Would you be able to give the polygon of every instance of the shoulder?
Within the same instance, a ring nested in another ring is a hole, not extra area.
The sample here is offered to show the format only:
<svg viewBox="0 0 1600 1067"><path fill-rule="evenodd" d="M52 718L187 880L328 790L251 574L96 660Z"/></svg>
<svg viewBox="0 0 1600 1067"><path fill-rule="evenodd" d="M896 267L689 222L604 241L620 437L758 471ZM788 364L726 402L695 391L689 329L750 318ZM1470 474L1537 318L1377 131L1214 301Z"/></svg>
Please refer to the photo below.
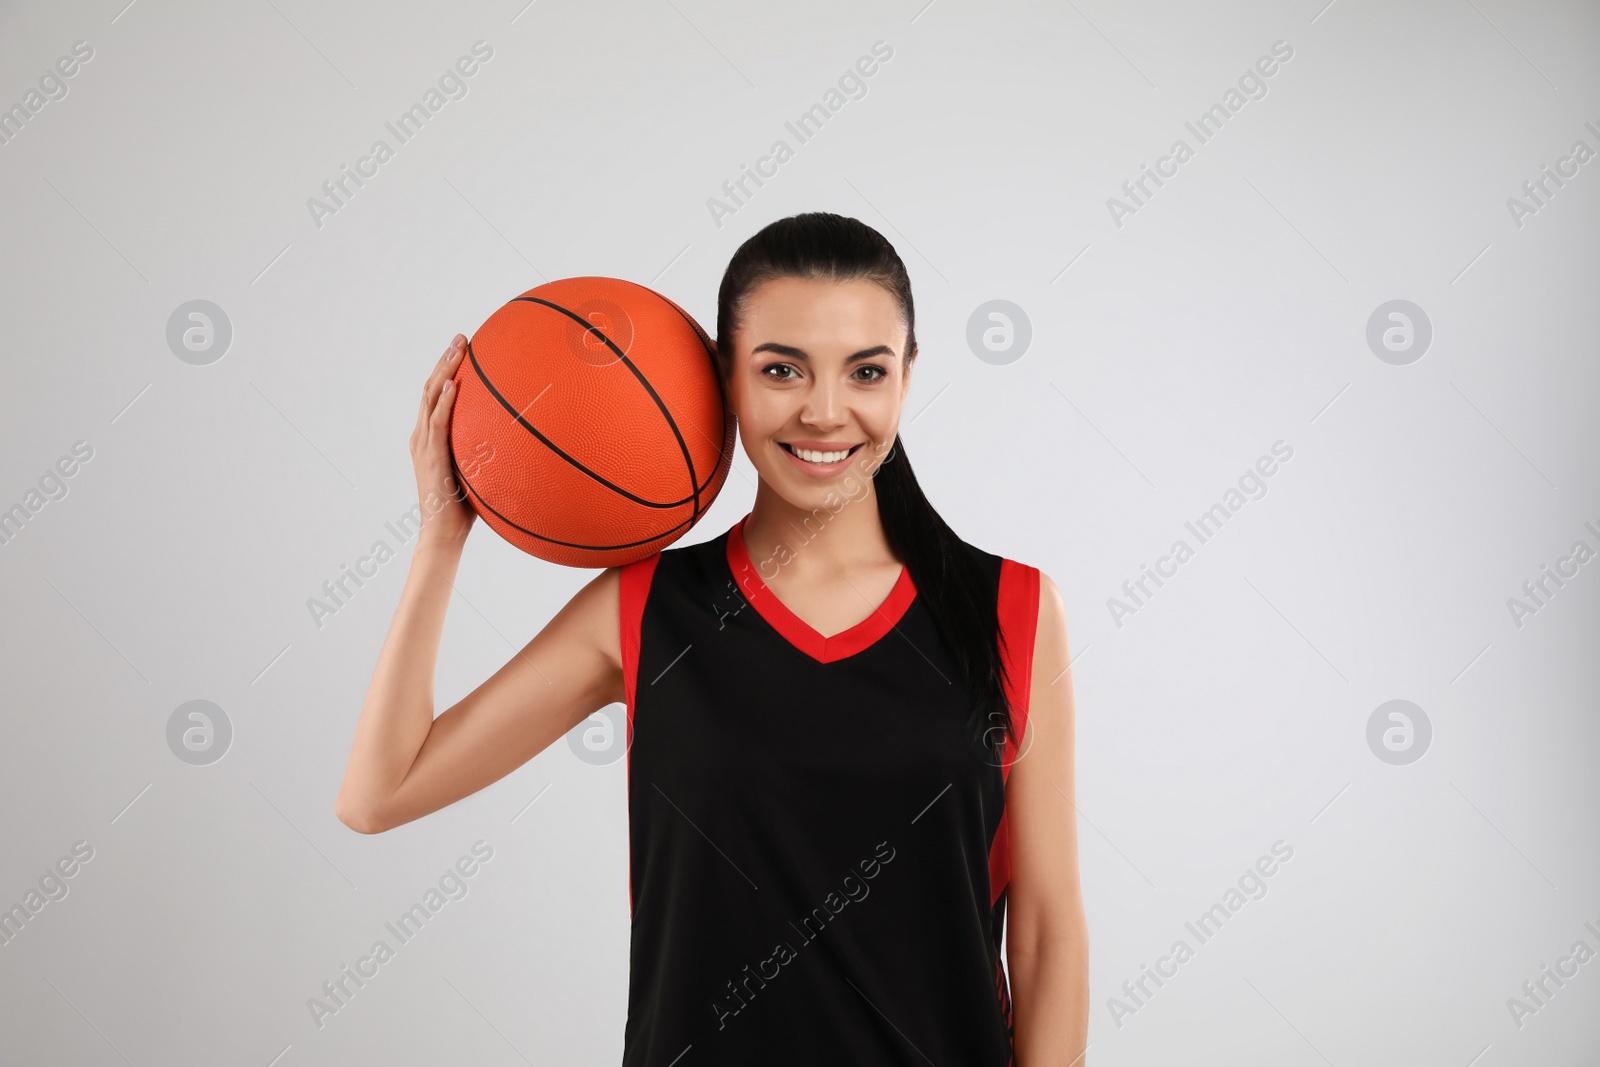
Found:
<svg viewBox="0 0 1600 1067"><path fill-rule="evenodd" d="M1063 597L1057 584L1047 573L1034 569L1038 575L1037 580L1039 591L1039 610L1042 618L1047 612L1059 620L1064 620L1065 613Z"/></svg>
<svg viewBox="0 0 1600 1067"><path fill-rule="evenodd" d="M701 569L715 569L718 563L726 559L731 528L703 540L685 543L682 539L657 553L654 558L664 567L695 567Z"/></svg>
<svg viewBox="0 0 1600 1067"><path fill-rule="evenodd" d="M1019 608L1032 617L1036 646L1041 648L1059 639L1064 641L1065 625L1064 599L1056 582L1039 568L1008 557L1001 557L1002 600L1006 598L1009 586L1011 599L1020 601Z"/></svg>
<svg viewBox="0 0 1600 1067"><path fill-rule="evenodd" d="M1017 559L991 552L965 541L960 542L992 580L999 584L1001 596L1021 596L1031 603L1035 601L1042 612L1046 601L1053 601L1058 609L1061 602L1060 594L1055 582L1037 567Z"/></svg>
<svg viewBox="0 0 1600 1067"><path fill-rule="evenodd" d="M1051 576L1035 566L1014 558L990 552L964 542L995 584L1002 626L1027 638L1035 649L1054 648L1065 645L1066 623L1064 601L1058 585Z"/></svg>
<svg viewBox="0 0 1600 1067"><path fill-rule="evenodd" d="M1053 716L1070 715L1070 653L1064 602L1059 588L1049 575L1037 570L1037 602L1030 669L1030 688L1039 698L1038 706L1044 714ZM1055 684L1068 675L1067 685L1064 689ZM1069 706L1063 711L1061 700L1066 700Z"/></svg>
<svg viewBox="0 0 1600 1067"><path fill-rule="evenodd" d="M670 575L667 584L678 589L692 576L704 578L714 573L717 559L725 551L728 532L724 531L708 540L689 544L674 544L634 561L605 568L593 577L571 600L568 608L580 615L609 659L621 666L626 666L630 655L636 656L645 609L658 582L658 575Z"/></svg>
<svg viewBox="0 0 1600 1067"><path fill-rule="evenodd" d="M625 598L631 591L635 597L644 597L654 585L665 582L676 584L715 581L719 573L724 572L729 532L724 531L705 540L685 544L680 541L642 558L615 568Z"/></svg>
<svg viewBox="0 0 1600 1067"><path fill-rule="evenodd" d="M990 552L957 536L956 544L974 562L986 581L992 595L999 584L1005 569L1005 558L998 554Z"/></svg>
<svg viewBox="0 0 1600 1067"><path fill-rule="evenodd" d="M1057 584L1049 575L1038 570L1038 597L1036 635L1036 648L1052 653L1065 654L1067 643L1067 626L1064 600Z"/></svg>

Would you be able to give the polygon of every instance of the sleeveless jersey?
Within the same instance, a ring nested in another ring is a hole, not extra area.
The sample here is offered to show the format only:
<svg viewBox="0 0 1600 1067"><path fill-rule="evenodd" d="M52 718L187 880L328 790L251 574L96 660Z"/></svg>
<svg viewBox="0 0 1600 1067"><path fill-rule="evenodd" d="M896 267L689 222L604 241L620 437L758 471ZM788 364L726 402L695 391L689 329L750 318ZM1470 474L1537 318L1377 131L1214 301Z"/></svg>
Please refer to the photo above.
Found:
<svg viewBox="0 0 1600 1067"><path fill-rule="evenodd" d="M832 1064L1006 1066L1011 1062L1011 995L1000 955L1009 871L1004 790L1016 747L997 760L980 750L969 725L971 691L907 569L872 616L827 638L791 613L763 583L777 563L752 561L741 535L747 517L710 542L665 550L621 568L620 618L626 694L631 944L623 1067ZM1039 570L967 545L980 563L999 609L1008 695L1019 735L1026 722L1039 594Z"/></svg>

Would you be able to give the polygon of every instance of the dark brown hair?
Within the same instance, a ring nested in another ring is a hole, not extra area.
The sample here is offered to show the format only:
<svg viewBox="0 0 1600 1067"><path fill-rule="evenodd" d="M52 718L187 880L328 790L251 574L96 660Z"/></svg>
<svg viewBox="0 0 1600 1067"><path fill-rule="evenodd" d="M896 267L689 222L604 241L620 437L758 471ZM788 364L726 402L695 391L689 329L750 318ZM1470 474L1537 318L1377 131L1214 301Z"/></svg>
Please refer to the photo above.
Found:
<svg viewBox="0 0 1600 1067"><path fill-rule="evenodd" d="M1007 738L1015 738L1015 728L1005 691L996 598L977 558L937 513L921 489L897 433L890 451L873 476L880 518L888 544L905 565L963 671L974 700L970 722L975 740L989 758L998 759ZM901 257L879 232L856 219L825 212L808 212L773 221L744 242L733 255L720 283L717 312L717 356L725 381L733 369L733 337L749 294L763 283L781 277L820 278L838 281L867 280L882 286L896 300L907 330L902 361L906 367L915 356L914 309L909 277Z"/></svg>

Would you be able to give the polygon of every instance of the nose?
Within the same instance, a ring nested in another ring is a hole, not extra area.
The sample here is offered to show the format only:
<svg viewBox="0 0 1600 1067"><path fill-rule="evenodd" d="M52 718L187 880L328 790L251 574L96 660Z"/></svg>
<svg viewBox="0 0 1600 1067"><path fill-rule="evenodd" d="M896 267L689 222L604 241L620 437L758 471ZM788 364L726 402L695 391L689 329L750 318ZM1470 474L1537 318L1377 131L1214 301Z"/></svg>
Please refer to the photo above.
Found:
<svg viewBox="0 0 1600 1067"><path fill-rule="evenodd" d="M812 381L800 410L800 418L803 423L823 431L836 429L844 424L844 404L839 383L826 376L819 376Z"/></svg>

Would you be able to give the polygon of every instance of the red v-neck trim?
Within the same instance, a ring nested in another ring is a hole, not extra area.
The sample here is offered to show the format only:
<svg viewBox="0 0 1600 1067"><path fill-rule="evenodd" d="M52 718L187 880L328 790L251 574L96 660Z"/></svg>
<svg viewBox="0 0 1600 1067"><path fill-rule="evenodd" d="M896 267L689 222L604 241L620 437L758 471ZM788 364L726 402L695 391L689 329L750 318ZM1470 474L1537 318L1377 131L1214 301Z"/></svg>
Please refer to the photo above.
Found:
<svg viewBox="0 0 1600 1067"><path fill-rule="evenodd" d="M726 546L727 562L744 598L791 645L819 662L828 663L860 653L873 645L897 625L915 598L916 590L908 569L903 564L898 580L884 601L865 619L840 633L825 637L787 608L762 580L748 552L741 532L748 514L729 530Z"/></svg>

